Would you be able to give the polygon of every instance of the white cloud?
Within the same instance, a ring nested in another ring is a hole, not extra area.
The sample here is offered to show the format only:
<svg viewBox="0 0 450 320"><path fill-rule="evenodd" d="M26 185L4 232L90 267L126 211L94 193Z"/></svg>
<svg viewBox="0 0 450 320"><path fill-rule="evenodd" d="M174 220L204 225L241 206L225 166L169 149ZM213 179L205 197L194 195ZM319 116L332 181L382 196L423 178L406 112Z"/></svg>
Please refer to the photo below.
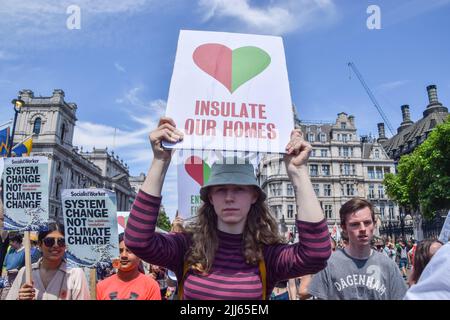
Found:
<svg viewBox="0 0 450 320"><path fill-rule="evenodd" d="M403 86L409 82L409 80L397 80L399 81L395 81L384 83L378 86L378 89L382 91L388 91L396 89L402 86Z"/></svg>
<svg viewBox="0 0 450 320"><path fill-rule="evenodd" d="M117 71L121 72L126 73L126 71L124 67L122 66L117 62L114 63L114 67L115 67Z"/></svg>
<svg viewBox="0 0 450 320"><path fill-rule="evenodd" d="M426 14L433 11L446 6L450 6L450 0L431 0L427 1L419 0L412 0L408 1L404 1L400 4L394 1L390 4L394 8L389 8L386 12L382 11L382 21L384 27L388 27L417 17L421 15Z"/></svg>
<svg viewBox="0 0 450 320"><path fill-rule="evenodd" d="M110 35L111 33L104 21L112 15L130 15L147 10L154 10L154 0L94 0L25 0L15 1L11 0L9 1L2 1L0 7L0 37L3 41L3 45L8 47L23 46L23 41L26 41L28 47L42 47L57 44L60 46L63 44L73 44L73 37L77 36L76 44L79 45L81 40L81 35L84 35L83 40L88 41L106 41L106 35ZM68 30L66 24L67 19L71 16L72 13L67 13L67 8L72 5L76 5L80 8L81 30ZM94 25L102 25L102 28L95 28L91 26ZM85 29L89 29L88 33L80 31Z"/></svg>
<svg viewBox="0 0 450 320"><path fill-rule="evenodd" d="M318 26L326 25L334 21L336 17L336 7L333 0L285 0L277 1L263 7L250 4L250 0L199 0L199 7L203 14L204 21L208 21L217 18L223 20L239 29L246 27L249 31L280 35L297 30L306 31Z"/></svg>
<svg viewBox="0 0 450 320"><path fill-rule="evenodd" d="M120 123L125 123L127 116L132 123L129 128L110 126L96 123L79 121L75 129L74 136L74 145L81 146L89 151L92 147L113 149L118 153L125 155L127 163L138 165L148 163L152 157L148 136L151 130L155 129L166 104L164 100L159 99L148 102L145 102L140 98L139 93L144 88L140 87L135 87L126 92L124 96L115 101L124 105L124 117Z"/></svg>

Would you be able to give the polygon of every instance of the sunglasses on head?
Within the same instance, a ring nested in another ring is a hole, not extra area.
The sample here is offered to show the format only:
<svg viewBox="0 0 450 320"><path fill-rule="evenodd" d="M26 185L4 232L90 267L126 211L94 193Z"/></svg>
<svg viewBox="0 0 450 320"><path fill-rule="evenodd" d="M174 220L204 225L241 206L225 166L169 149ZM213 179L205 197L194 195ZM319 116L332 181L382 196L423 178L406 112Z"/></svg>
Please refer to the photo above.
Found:
<svg viewBox="0 0 450 320"><path fill-rule="evenodd" d="M60 247L64 247L65 245L65 240L63 237L59 238L49 237L47 237L43 239L43 244L47 247L52 248L55 243Z"/></svg>

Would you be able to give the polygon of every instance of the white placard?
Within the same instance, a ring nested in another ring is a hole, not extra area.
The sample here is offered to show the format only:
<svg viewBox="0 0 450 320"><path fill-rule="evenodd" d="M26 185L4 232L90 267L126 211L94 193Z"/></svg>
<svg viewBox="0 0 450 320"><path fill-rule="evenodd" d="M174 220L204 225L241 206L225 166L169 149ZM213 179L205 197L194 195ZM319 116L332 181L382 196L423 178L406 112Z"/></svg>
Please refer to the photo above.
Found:
<svg viewBox="0 0 450 320"><path fill-rule="evenodd" d="M174 145L164 143L165 147L182 149L249 151L284 153L286 145L289 141L290 133L294 126L292 106L282 37L216 32L193 31L181 30L180 34L167 105L166 116L173 118L178 128L185 133L184 140Z"/></svg>
<svg viewBox="0 0 450 320"><path fill-rule="evenodd" d="M44 157L21 157L19 158L4 158L3 177L3 195L4 217L4 224L3 229L8 230L25 231L38 231L46 228L49 216L48 211L49 202L48 195L49 180L48 177L48 158Z"/></svg>
<svg viewBox="0 0 450 320"><path fill-rule="evenodd" d="M118 234L116 200L116 195L112 190L96 189L67 189L62 191L62 199L64 219L65 234L67 249L66 255L68 260L82 267L94 267L102 263L109 263L113 259L119 257L118 240Z"/></svg>

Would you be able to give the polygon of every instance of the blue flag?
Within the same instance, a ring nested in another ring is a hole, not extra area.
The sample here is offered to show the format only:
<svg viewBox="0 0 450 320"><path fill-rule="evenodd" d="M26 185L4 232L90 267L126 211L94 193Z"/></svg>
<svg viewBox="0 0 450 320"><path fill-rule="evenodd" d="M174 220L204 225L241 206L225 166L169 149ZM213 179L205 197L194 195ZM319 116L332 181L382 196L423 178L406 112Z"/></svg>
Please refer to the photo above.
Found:
<svg viewBox="0 0 450 320"><path fill-rule="evenodd" d="M9 148L9 127L6 128L1 130L0 131L0 157L4 157L7 156Z"/></svg>

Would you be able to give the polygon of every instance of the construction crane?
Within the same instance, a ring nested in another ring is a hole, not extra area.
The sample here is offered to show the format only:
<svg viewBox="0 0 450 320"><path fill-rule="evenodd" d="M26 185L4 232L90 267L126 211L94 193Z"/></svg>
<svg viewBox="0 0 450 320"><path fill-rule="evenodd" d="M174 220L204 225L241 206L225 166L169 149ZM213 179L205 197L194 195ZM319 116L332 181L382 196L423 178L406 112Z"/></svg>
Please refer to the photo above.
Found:
<svg viewBox="0 0 450 320"><path fill-rule="evenodd" d="M384 113L381 107L377 101L375 97L368 86L365 82L362 76L358 70L353 62L349 62L348 65L351 68L358 78L369 96L371 100L381 116L384 122L387 126L390 132L393 137L395 134L393 128L389 121L387 117Z"/></svg>

